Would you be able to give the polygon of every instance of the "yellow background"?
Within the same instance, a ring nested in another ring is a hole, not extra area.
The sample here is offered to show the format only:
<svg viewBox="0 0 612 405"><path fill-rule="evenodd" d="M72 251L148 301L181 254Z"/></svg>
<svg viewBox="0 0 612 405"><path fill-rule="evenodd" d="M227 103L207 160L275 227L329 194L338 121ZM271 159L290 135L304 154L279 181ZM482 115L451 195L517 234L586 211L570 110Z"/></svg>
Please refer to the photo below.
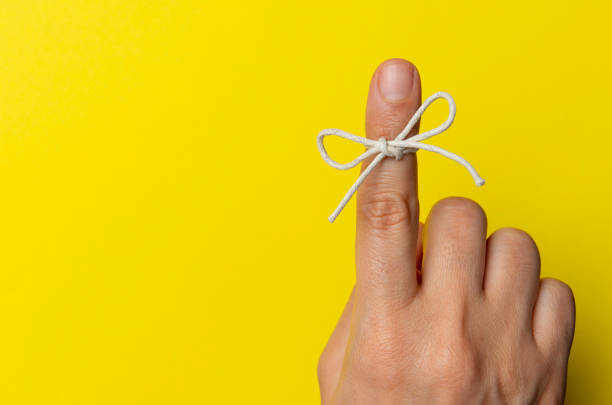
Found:
<svg viewBox="0 0 612 405"><path fill-rule="evenodd" d="M577 329L569 373L568 404L612 404L612 324L611 173L612 9L609 0L417 1L267 2L139 0L0 0L0 404L310 404L318 402L315 364L353 284L354 201L332 227L325 219L357 176L357 171L338 172L322 163L314 138L321 128L338 127L362 135L367 84L377 64L389 57L409 58L421 69L425 97L440 89L452 93L459 107L454 127L430 141L470 160L488 182L477 189L466 171L457 164L425 151L420 156L422 218L436 200L451 194L477 199L489 214L490 230L507 225L522 227L532 234L542 250L543 274L565 280L574 290L577 302ZM441 102L426 113L422 128L433 127L445 118L446 108ZM345 161L360 149L338 143L332 152Z"/></svg>

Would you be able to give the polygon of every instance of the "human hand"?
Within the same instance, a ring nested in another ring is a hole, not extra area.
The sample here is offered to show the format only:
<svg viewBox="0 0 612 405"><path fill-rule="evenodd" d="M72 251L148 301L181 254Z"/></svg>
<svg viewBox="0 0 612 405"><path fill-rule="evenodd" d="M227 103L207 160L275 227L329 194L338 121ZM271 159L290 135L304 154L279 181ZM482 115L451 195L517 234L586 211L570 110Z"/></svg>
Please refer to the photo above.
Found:
<svg viewBox="0 0 612 405"><path fill-rule="evenodd" d="M484 211L473 201L461 198L446 198L433 207L424 226L419 225L416 155L408 154L402 160L384 159L360 187L357 199L356 284L342 315L320 358L318 370L322 404L333 404L561 404L564 398L568 358L573 336L575 317L574 299L570 287L555 279L540 279L540 262L537 246L525 232L511 228L500 229L487 238L487 221ZM420 78L416 68L406 60L395 59L384 62L375 72L370 85L366 115L366 135L372 139L394 139L417 109L421 98Z"/></svg>

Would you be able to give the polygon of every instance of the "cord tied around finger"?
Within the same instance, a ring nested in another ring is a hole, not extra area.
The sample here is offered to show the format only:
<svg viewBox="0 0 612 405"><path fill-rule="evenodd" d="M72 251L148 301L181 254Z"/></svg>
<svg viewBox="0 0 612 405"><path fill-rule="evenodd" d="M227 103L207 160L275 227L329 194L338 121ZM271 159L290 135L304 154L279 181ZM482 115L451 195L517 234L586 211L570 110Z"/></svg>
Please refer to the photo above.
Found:
<svg viewBox="0 0 612 405"><path fill-rule="evenodd" d="M331 166L340 170L351 169L369 157L376 156L353 184L332 214L328 218L330 222L334 221L372 170L386 157L395 157L398 161L406 154L422 149L440 154L464 166L472 176L477 186L482 186L485 182L469 162L455 154L433 145L420 142L446 131L453 123L456 113L456 106L452 97L447 92L438 92L429 97L418 109L404 128L392 141L381 137L378 141L354 135L339 129L331 128L322 130L317 137L317 145L324 161ZM350 162L342 164L332 159L326 150L324 144L325 136L337 136L365 146L367 150ZM445 122L438 127L406 139L409 134L418 122L425 111L434 101L441 98L445 99L449 106L449 114Z"/></svg>

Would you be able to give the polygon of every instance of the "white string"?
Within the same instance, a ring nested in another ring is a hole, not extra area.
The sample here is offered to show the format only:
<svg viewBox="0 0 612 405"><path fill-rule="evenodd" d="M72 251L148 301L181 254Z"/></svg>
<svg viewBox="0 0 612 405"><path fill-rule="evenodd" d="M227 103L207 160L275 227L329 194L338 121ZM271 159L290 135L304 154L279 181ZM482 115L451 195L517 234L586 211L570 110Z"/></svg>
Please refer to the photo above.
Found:
<svg viewBox="0 0 612 405"><path fill-rule="evenodd" d="M399 161L407 153L415 153L418 149L422 149L440 154L464 166L470 172L477 186L482 186L485 182L471 165L464 159L457 155L436 146L420 143L422 141L446 131L453 123L456 113L456 106L452 97L447 92L437 92L428 98L415 113L408 123L395 139L389 141L384 138L373 140L351 134L342 130L332 128L322 130L317 137L317 144L322 157L325 162L336 169L345 170L353 168L369 157L376 155L374 159L358 178L348 191L338 206L328 218L330 222L334 221L372 170L386 157L393 157ZM443 97L449 103L449 114L447 120L438 127L420 134L413 136L406 140L405 139L429 106L436 100ZM324 144L325 136L337 136L363 145L368 149L352 161L342 164L332 159L326 150Z"/></svg>

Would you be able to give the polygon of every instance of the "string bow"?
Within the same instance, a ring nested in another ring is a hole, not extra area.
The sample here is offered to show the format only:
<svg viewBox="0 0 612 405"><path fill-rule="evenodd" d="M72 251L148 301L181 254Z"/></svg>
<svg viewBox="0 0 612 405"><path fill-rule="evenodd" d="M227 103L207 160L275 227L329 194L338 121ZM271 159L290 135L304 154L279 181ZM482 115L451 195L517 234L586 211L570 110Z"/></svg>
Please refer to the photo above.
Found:
<svg viewBox="0 0 612 405"><path fill-rule="evenodd" d="M415 152L420 149L437 153L457 162L465 167L469 172L478 186L484 185L485 180L481 178L471 164L459 156L434 145L420 143L422 141L446 131L453 123L456 113L456 106L452 97L447 92L437 92L431 96L421 105L401 132L392 140L385 139L373 140L351 134L343 130L332 128L322 130L317 137L317 143L321 156L326 163L339 170L347 170L353 168L366 159L376 154L376 156L351 187L335 210L328 218L330 222L334 221L372 170L386 157L393 157L399 161L406 154ZM429 106L436 100L441 98L445 99L449 105L449 115L445 122L438 127L420 134L405 139ZM326 150L324 144L325 136L337 136L366 146L366 151L350 162L342 164L332 159Z"/></svg>

